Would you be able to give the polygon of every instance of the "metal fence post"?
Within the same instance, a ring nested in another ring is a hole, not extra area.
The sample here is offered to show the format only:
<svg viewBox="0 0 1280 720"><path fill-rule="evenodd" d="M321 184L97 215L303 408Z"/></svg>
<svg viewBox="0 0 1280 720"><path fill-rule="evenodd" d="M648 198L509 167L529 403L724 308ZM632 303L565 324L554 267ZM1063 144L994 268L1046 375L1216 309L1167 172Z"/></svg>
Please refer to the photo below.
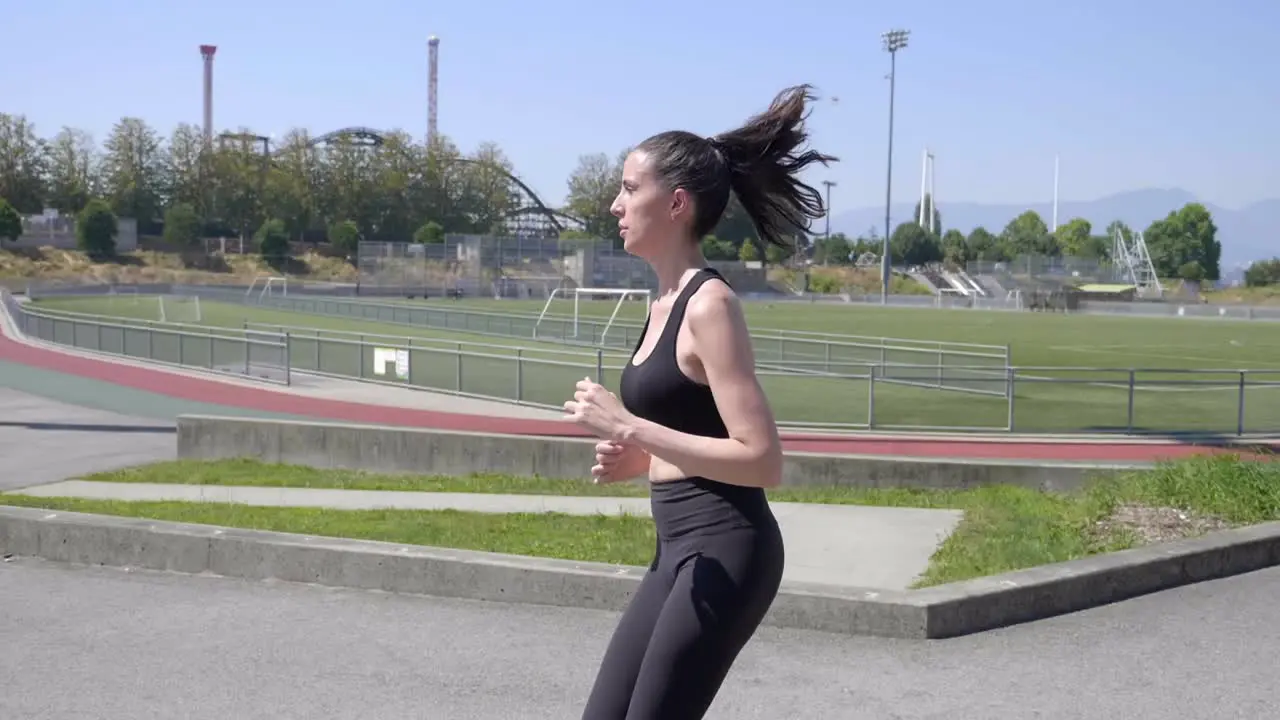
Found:
<svg viewBox="0 0 1280 720"><path fill-rule="evenodd" d="M284 348L285 384L291 386L291 366L290 333L286 331L284 334ZM317 348L320 341L317 338Z"/></svg>
<svg viewBox="0 0 1280 720"><path fill-rule="evenodd" d="M877 366L870 365L868 379L868 400L867 421L868 429L875 428L875 381Z"/></svg>
<svg viewBox="0 0 1280 720"><path fill-rule="evenodd" d="M1127 433L1132 434L1134 428L1135 410L1136 370L1131 368L1128 373L1127 422Z"/></svg>
<svg viewBox="0 0 1280 720"><path fill-rule="evenodd" d="M1238 406L1237 411L1237 435L1243 435L1245 426L1245 407L1246 385L1246 371L1242 370L1239 373Z"/></svg>
<svg viewBox="0 0 1280 720"><path fill-rule="evenodd" d="M1015 422L1015 399L1016 369L1012 367L1007 367L1006 370L1007 375L1006 382L1008 402L1007 409L1007 425L1006 430L1013 433Z"/></svg>
<svg viewBox="0 0 1280 720"><path fill-rule="evenodd" d="M457 343L455 359L456 357L455 390L461 392L463 389L463 352L461 343Z"/></svg>
<svg viewBox="0 0 1280 720"><path fill-rule="evenodd" d="M516 401L523 401L523 348L517 348L515 357L516 371Z"/></svg>
<svg viewBox="0 0 1280 720"><path fill-rule="evenodd" d="M604 377L603 360L603 350L600 348L596 348L596 383L603 384Z"/></svg>

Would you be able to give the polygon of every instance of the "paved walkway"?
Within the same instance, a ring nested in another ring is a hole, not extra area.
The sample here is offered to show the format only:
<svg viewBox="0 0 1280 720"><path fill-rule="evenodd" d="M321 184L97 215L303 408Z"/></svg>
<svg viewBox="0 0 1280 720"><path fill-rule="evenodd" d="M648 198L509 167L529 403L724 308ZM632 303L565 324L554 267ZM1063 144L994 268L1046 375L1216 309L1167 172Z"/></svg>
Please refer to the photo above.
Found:
<svg viewBox="0 0 1280 720"><path fill-rule="evenodd" d="M562 720L578 718L618 615L612 612L457 600L301 585L67 565L21 559L0 565L0 718L124 720L371 720L384 718L446 720ZM1280 717L1280 688L1275 681L1275 648L1280 645L1280 568L1154 594L1101 608L953 640L908 641L762 628L745 648L708 715L708 720L1267 720Z"/></svg>
<svg viewBox="0 0 1280 720"><path fill-rule="evenodd" d="M771 505L782 529L788 556L783 579L878 589L906 589L925 568L938 545L949 536L962 517L961 511L776 502ZM648 498L582 497L506 494L367 491L332 489L238 487L204 485L111 483L72 480L25 488L17 492L44 497L70 497L138 501L211 501L263 506L324 507L347 510L372 509L458 510L497 513L628 514L649 517L650 507Z"/></svg>
<svg viewBox="0 0 1280 720"><path fill-rule="evenodd" d="M0 490L36 483L53 482L80 474L142 464L174 457L176 441L174 424L151 419L69 405L0 387Z"/></svg>

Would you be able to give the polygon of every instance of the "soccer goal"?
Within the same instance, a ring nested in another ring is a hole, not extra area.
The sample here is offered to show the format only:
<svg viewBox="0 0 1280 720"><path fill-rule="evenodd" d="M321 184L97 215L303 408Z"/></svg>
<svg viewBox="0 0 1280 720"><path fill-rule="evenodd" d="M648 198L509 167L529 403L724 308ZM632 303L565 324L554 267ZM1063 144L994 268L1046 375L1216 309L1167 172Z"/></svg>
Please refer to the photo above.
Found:
<svg viewBox="0 0 1280 720"><path fill-rule="evenodd" d="M181 323L203 323L202 311L199 296L167 295L158 296L160 320L164 322Z"/></svg>
<svg viewBox="0 0 1280 720"><path fill-rule="evenodd" d="M650 291L646 289L620 288L571 288L557 287L552 290L535 324L533 336L538 337L540 327L557 298L564 299L572 298L572 318L565 339L582 340L582 308L584 300L589 303L599 299L617 299L598 339L591 332L589 337L594 342L605 346L607 335L627 299L643 300L646 316L650 305ZM597 317L590 313L586 319Z"/></svg>
<svg viewBox="0 0 1280 720"><path fill-rule="evenodd" d="M113 285L110 289L107 298L107 303L108 307L136 306L140 301L140 296L136 287L132 286L119 286Z"/></svg>
<svg viewBox="0 0 1280 720"><path fill-rule="evenodd" d="M287 278L280 276L257 276L252 281L250 286L246 291L246 298L252 299L256 290L259 300L272 296L280 295L287 296Z"/></svg>

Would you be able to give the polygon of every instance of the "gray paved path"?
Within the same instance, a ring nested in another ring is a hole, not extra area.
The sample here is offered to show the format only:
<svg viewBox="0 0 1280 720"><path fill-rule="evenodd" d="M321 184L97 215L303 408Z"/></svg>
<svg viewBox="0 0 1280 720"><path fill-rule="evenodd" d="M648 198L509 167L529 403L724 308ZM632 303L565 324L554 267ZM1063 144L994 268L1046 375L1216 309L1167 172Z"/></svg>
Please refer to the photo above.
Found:
<svg viewBox="0 0 1280 720"><path fill-rule="evenodd" d="M771 504L784 536L788 556L783 578L790 581L825 583L877 589L905 589L927 568L930 558L963 517L961 511L777 502ZM558 512L570 514L651 515L648 498L573 497L511 494L362 491L356 490L66 481L20 490L25 494L52 497L74 497L123 500L198 501L226 502L262 506L299 506L350 509L396 508L415 509L454 509L479 512Z"/></svg>
<svg viewBox="0 0 1280 720"><path fill-rule="evenodd" d="M175 429L173 423L68 405L0 387L0 490L38 483L54 482L71 476L174 458L175 453Z"/></svg>
<svg viewBox="0 0 1280 720"><path fill-rule="evenodd" d="M1 717L49 720L291 720L413 718L452 720L564 720L577 717L617 615L609 612L507 605L293 585L67 566L22 560L0 564ZM948 720L1201 720L1263 720L1280 716L1274 649L1280 641L1280 569L1171 591L1060 618L950 641L899 641L764 628L747 647L709 715L716 719Z"/></svg>

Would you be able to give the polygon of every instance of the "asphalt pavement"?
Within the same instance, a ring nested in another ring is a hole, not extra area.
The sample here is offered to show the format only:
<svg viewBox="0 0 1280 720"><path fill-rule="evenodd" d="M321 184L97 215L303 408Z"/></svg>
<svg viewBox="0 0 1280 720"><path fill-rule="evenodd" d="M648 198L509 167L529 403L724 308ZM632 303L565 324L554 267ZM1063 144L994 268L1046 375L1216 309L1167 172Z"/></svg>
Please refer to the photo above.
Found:
<svg viewBox="0 0 1280 720"><path fill-rule="evenodd" d="M114 469L174 458L176 450L175 423L70 405L6 388L0 385L0 491L29 485L53 482L83 474Z"/></svg>
<svg viewBox="0 0 1280 720"><path fill-rule="evenodd" d="M0 565L0 717L26 720L197 720L435 718L446 720L564 719L577 717L617 615L609 612L479 602L209 577L78 567L19 558ZM1279 568L1179 589L1067 616L949 641L902 641L763 628L745 650L708 717L728 719L934 720L1266 719L1280 716L1274 649L1280 641Z"/></svg>

